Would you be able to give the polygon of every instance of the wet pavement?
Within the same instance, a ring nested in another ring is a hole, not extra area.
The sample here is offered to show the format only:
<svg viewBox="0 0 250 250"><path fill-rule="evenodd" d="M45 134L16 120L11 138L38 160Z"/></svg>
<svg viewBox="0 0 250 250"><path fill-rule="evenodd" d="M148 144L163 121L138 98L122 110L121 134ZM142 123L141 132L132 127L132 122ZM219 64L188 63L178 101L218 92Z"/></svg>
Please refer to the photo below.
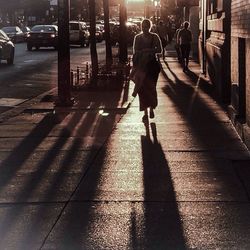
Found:
<svg viewBox="0 0 250 250"><path fill-rule="evenodd" d="M121 91L84 91L74 92L76 102L72 108L55 108L53 102L34 100L16 111L0 116L0 249L169 249L250 249L250 154L236 132L222 106L216 103L213 94L213 87L199 74L200 70L199 65L192 60L189 73L183 73L175 57L168 56L162 64L163 69L157 85L159 103L154 116L147 124L142 123L138 100L131 97L133 83L126 84ZM49 95L57 94L54 89Z"/></svg>

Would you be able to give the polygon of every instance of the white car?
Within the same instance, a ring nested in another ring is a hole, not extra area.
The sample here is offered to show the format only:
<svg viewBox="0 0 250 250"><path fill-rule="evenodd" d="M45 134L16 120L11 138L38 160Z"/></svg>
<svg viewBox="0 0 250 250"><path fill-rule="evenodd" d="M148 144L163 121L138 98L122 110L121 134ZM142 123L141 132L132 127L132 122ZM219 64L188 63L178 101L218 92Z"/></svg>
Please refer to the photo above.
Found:
<svg viewBox="0 0 250 250"><path fill-rule="evenodd" d="M13 64L14 60L15 47L13 43L7 35L1 30L0 31L0 61L2 60L6 60L9 65Z"/></svg>
<svg viewBox="0 0 250 250"><path fill-rule="evenodd" d="M85 22L77 21L70 21L69 24L70 42L70 44L76 45L80 45L81 47L88 46L89 46L89 37L90 35Z"/></svg>

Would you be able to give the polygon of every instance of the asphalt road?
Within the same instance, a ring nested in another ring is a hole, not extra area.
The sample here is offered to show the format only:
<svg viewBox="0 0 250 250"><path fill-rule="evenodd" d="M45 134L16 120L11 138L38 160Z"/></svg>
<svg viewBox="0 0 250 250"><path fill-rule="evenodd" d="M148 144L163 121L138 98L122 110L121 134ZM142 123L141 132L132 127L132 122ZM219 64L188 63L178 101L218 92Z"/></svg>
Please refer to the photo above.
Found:
<svg viewBox="0 0 250 250"><path fill-rule="evenodd" d="M26 47L26 43L15 44L15 56L14 65L10 66L3 61L0 65L0 113L1 113L25 101L35 97L57 86L57 52L52 48L42 48L39 50L27 51ZM90 61L90 49L86 47L82 48L76 46L71 48L71 68L74 69L78 66L82 66L88 61ZM98 56L100 61L104 59L105 53L105 43L103 42L97 44Z"/></svg>

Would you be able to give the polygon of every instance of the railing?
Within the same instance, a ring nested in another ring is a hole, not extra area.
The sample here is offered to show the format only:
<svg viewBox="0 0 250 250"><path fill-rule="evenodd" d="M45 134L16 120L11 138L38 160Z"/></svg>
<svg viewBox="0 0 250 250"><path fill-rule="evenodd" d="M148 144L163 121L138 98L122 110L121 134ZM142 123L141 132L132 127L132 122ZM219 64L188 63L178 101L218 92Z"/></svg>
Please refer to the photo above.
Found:
<svg viewBox="0 0 250 250"><path fill-rule="evenodd" d="M122 64L116 59L108 70L106 64L100 63L95 88L102 90L118 90L122 88L124 83L128 82L129 78L129 74L131 66L130 57L127 64ZM93 86L91 84L91 73L92 71L90 63L86 62L85 66L78 66L74 69L71 70L71 86L73 90L81 90L86 89Z"/></svg>

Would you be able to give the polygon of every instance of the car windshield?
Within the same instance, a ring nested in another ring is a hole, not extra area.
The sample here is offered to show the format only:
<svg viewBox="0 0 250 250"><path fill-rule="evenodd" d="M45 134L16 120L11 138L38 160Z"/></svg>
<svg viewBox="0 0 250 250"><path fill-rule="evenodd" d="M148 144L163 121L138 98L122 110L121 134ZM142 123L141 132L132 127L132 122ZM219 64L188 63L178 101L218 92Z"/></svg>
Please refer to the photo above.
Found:
<svg viewBox="0 0 250 250"><path fill-rule="evenodd" d="M3 39L8 40L9 39L7 35L1 30L0 31L0 39Z"/></svg>
<svg viewBox="0 0 250 250"><path fill-rule="evenodd" d="M56 28L53 26L42 26L38 25L40 26L34 26L31 30L31 31L40 32L52 32L56 31Z"/></svg>
<svg viewBox="0 0 250 250"><path fill-rule="evenodd" d="M16 32L16 27L3 27L2 30L7 33L14 32Z"/></svg>

